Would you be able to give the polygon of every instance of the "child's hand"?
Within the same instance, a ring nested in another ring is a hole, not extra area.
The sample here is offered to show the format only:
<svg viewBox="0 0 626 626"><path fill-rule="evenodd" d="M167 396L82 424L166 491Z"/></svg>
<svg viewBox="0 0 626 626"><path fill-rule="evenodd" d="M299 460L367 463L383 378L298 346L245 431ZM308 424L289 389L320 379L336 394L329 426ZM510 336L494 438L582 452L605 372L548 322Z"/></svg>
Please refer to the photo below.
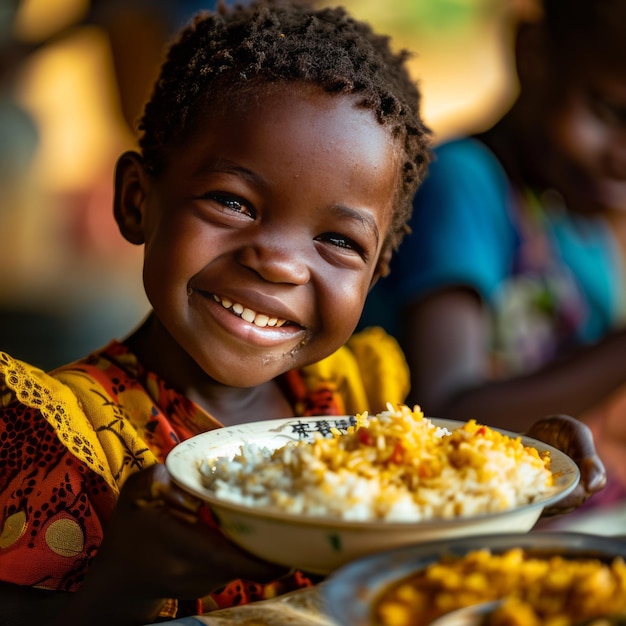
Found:
<svg viewBox="0 0 626 626"><path fill-rule="evenodd" d="M590 496L599 491L605 486L607 479L606 470L596 451L592 433L588 426L582 422L572 417L564 415L557 415L541 419L530 427L527 435L550 445L560 450L574 460L580 469L581 475L580 482L571 494L544 511L544 515L565 513L579 506L587 500Z"/></svg>
<svg viewBox="0 0 626 626"><path fill-rule="evenodd" d="M270 581L286 573L286 569L263 561L242 550L226 539L220 531L201 522L197 515L202 503L172 483L165 466L159 464L131 476L123 487L113 517L105 529L105 539L88 575L82 591L87 594L88 602L108 595L110 603L125 606L124 615L135 613L153 613L144 617L155 617L164 598L194 599L201 597L232 580L242 578L260 582Z"/></svg>

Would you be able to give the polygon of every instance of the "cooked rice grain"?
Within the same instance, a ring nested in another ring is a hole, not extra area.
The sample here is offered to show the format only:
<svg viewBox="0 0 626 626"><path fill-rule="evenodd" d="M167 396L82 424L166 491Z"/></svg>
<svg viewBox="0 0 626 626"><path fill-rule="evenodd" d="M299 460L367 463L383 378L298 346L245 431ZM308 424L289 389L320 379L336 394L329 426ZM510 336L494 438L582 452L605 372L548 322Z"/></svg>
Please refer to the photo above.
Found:
<svg viewBox="0 0 626 626"><path fill-rule="evenodd" d="M553 485L549 454L523 445L520 437L510 437L472 420L452 432L435 426L418 407L401 406L396 410L389 404L387 410L374 416L358 414L356 425L349 428L346 434L335 433L329 438L318 437L313 441L292 442L272 451L248 443L232 458L209 459L201 465L204 484L220 498L252 506L275 507L284 512L356 520L417 521L475 515L506 510L529 503L550 491Z"/></svg>

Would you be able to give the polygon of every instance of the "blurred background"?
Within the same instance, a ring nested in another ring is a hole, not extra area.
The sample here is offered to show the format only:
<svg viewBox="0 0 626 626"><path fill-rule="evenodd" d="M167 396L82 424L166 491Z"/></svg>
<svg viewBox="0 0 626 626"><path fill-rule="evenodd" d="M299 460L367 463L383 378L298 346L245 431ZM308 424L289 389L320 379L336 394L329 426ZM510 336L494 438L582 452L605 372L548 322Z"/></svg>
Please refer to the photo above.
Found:
<svg viewBox="0 0 626 626"><path fill-rule="evenodd" d="M113 169L119 153L135 146L135 125L161 60L163 46L197 9L212 7L210 0L0 0L0 349L47 369L79 357L115 338L122 338L139 323L148 310L141 283L141 248L130 245L120 237L112 216ZM394 45L414 52L410 68L422 91L424 117L439 140L464 131L485 128L508 105L517 90L507 40L510 15L532 8L523 0L343 0L354 15L393 37Z"/></svg>

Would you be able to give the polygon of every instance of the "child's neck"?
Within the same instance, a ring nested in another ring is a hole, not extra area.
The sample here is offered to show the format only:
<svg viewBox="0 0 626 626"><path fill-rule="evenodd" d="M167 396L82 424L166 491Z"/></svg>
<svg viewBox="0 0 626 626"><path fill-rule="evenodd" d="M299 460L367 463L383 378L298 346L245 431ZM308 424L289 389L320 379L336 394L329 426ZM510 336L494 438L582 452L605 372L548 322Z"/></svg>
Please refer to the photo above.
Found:
<svg viewBox="0 0 626 626"><path fill-rule="evenodd" d="M221 388L216 389L217 393L213 393L209 400L205 397L195 397L193 392L189 394L188 398L201 406L225 426L293 416L293 410L279 387L274 380L259 386L246 389Z"/></svg>
<svg viewBox="0 0 626 626"><path fill-rule="evenodd" d="M153 315L150 316L125 342L137 357L142 366L165 380L174 388L194 402L223 424L228 425L293 416L293 409L277 383L273 380L255 387L245 388L229 387L212 379L185 353L180 349L171 337L162 328ZM158 342L154 333L158 332Z"/></svg>

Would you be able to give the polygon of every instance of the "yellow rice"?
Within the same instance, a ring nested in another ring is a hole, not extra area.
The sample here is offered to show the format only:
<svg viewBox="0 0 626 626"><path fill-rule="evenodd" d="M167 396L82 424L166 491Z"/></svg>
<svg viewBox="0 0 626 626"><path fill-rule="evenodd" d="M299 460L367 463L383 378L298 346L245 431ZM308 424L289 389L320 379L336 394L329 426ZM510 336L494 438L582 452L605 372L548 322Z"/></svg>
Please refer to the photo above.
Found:
<svg viewBox="0 0 626 626"><path fill-rule="evenodd" d="M437 427L416 407L399 406L396 410L389 404L387 410L374 416L365 413L356 416L356 425L349 427L345 434L336 432L329 438L318 437L312 442L291 442L273 451L247 444L232 458L207 459L201 468L205 485L221 498L253 506L275 507L284 512L366 521L382 520L407 522L483 514L505 510L529 503L552 490L554 482L549 456L523 444L520 437L510 437L472 420L452 432Z"/></svg>

